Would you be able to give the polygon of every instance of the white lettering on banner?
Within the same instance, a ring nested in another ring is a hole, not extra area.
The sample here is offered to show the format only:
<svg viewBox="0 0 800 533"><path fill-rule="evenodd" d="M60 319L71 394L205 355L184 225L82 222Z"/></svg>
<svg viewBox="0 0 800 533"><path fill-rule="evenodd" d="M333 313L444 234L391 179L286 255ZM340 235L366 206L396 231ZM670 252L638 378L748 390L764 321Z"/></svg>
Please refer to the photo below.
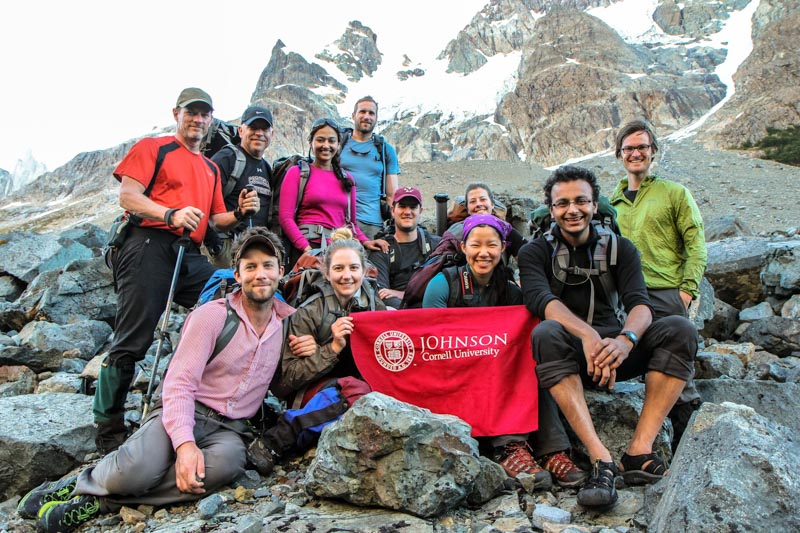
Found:
<svg viewBox="0 0 800 533"><path fill-rule="evenodd" d="M394 330L384 332L376 338L373 348L376 359L381 366L386 369L393 372L399 372L409 367L413 361L415 351L413 343L411 339L407 334Z"/></svg>
<svg viewBox="0 0 800 533"><path fill-rule="evenodd" d="M420 338L422 348L426 350L447 350L460 348L477 347L491 347L499 345L508 346L507 337L507 333L500 335L490 335L492 334L465 336L424 336Z"/></svg>

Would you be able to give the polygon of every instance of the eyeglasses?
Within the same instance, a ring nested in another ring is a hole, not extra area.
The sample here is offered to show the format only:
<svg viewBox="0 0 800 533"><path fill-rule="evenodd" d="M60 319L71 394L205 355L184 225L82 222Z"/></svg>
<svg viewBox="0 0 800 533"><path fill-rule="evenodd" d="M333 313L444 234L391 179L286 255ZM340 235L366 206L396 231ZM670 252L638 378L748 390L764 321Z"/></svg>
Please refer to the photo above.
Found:
<svg viewBox="0 0 800 533"><path fill-rule="evenodd" d="M329 126L335 130L339 132L339 126L333 119L327 118L322 118L314 121L311 127L312 130L316 129L325 125Z"/></svg>
<svg viewBox="0 0 800 533"><path fill-rule="evenodd" d="M621 151L629 155L637 151L643 153L650 149L652 145L646 144L635 146L625 146L621 148Z"/></svg>
<svg viewBox="0 0 800 533"><path fill-rule="evenodd" d="M578 207L585 207L592 204L593 200L591 198L583 197L579 197L572 200L562 199L552 203L552 206L558 209L563 209L567 208L574 203Z"/></svg>

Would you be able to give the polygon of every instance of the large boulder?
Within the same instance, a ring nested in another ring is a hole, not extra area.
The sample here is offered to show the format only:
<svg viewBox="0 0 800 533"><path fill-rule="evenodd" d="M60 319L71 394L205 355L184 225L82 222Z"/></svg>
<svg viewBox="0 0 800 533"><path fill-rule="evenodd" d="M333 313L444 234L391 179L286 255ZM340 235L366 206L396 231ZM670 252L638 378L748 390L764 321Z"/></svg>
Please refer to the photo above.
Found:
<svg viewBox="0 0 800 533"><path fill-rule="evenodd" d="M20 329L31 320L44 320L64 325L82 319L100 320L112 324L116 313L116 296L114 292L112 275L101 256L95 258L75 261L69 264L61 271L50 271L37 276L15 303L3 305L0 301L0 326L4 325L9 328Z"/></svg>
<svg viewBox="0 0 800 533"><path fill-rule="evenodd" d="M800 320L781 317L770 317L757 320L750 324L741 336L741 340L757 344L767 351L782 356L788 356L794 353L800 353Z"/></svg>
<svg viewBox="0 0 800 533"><path fill-rule="evenodd" d="M796 431L777 424L748 407L729 403L719 405L706 402L695 415L689 428L692 439L682 439L665 482L666 487L649 523L648 530L663 533L695 531L800 531L800 479L795 472L800 460L800 446L796 438Z"/></svg>
<svg viewBox="0 0 800 533"><path fill-rule="evenodd" d="M612 457L619 458L627 451L643 407L645 387L641 382L629 381L616 384L613 392L601 390L586 390L584 394L590 414L599 438L610 452ZM672 455L671 449L672 429L671 422L666 419L653 444L653 450L668 462ZM575 445L576 458L587 469L590 464L587 451L567 423L565 424L570 440Z"/></svg>
<svg viewBox="0 0 800 533"><path fill-rule="evenodd" d="M44 481L60 477L85 461L87 455L95 451L92 412L92 398L83 394L47 393L0 398L0 496L0 500L5 500L16 494L21 494Z"/></svg>
<svg viewBox="0 0 800 533"><path fill-rule="evenodd" d="M752 407L761 415L771 419L775 422L791 429L796 433L800 431L800 385L793 383L779 383L772 381L738 380L728 379L714 379L704 380L700 379L695 381L697 389L704 401L713 403L732 402Z"/></svg>
<svg viewBox="0 0 800 533"><path fill-rule="evenodd" d="M716 297L735 307L742 308L758 303L762 298L762 288L760 278L760 273L765 263L765 258L769 250L769 239L757 237L733 237L713 242L707 244L708 257L707 262L706 276L715 289Z"/></svg>
<svg viewBox="0 0 800 533"><path fill-rule="evenodd" d="M79 357L85 360L90 360L104 344L113 330L107 323L94 320L83 320L63 325L40 321L28 323L19 333L19 341L21 346L28 346L39 351L57 351L61 353L70 350L77 350Z"/></svg>
<svg viewBox="0 0 800 533"><path fill-rule="evenodd" d="M753 233L743 220L735 215L725 215L725 216L704 220L704 231L706 243L720 240L725 238L741 236L752 236Z"/></svg>
<svg viewBox="0 0 800 533"><path fill-rule="evenodd" d="M766 294L785 298L795 293L800 293L800 241L795 241L793 247L789 247L789 243L784 247L779 248L772 252L767 259L766 264L761 274L761 278Z"/></svg>
<svg viewBox="0 0 800 533"><path fill-rule="evenodd" d="M31 282L39 273L51 270L58 270L74 260L93 257L92 251L84 245L66 238L60 239L56 234L40 234L24 231L0 235L0 255L3 259L0 265L0 271L13 276L25 282Z"/></svg>
<svg viewBox="0 0 800 533"><path fill-rule="evenodd" d="M506 476L499 465L479 458L477 442L470 437L470 426L456 417L437 414L399 401L379 393L371 393L356 401L338 422L326 428L319 441L316 455L307 471L305 481L307 490L317 497L342 499L358 505L383 507L407 512L422 517L430 517L463 504L474 491L476 482L484 483L483 497L491 497L501 488Z"/></svg>
<svg viewBox="0 0 800 533"><path fill-rule="evenodd" d="M720 299L714 297L713 302L713 313L712 318L705 320L703 326L700 330L700 334L706 338L712 338L721 340L730 339L739 324L738 320L739 310Z"/></svg>

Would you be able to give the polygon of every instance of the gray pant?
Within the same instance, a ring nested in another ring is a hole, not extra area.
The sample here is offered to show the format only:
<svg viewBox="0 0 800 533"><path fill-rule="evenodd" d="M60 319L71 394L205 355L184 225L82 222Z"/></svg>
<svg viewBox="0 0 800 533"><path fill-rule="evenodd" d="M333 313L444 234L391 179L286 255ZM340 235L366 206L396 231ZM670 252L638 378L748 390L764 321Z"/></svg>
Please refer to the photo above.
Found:
<svg viewBox="0 0 800 533"><path fill-rule="evenodd" d="M673 315L682 316L688 319L688 311L681 300L679 289L648 289L648 292L654 312L654 320ZM695 369L692 367L690 376L679 398L675 405L685 404L702 398L696 388L693 377Z"/></svg>
<svg viewBox="0 0 800 533"><path fill-rule="evenodd" d="M173 449L171 441L164 428L161 417L161 409L157 409L147 419L141 428L116 451L103 458L99 463L84 470L79 474L74 494L87 494L101 497L107 510L114 511L122 505L162 505L197 500L238 478L244 471L246 460L246 449L241 437L234 431L223 428L217 420L196 413L194 435L197 446L203 451L205 462L204 494L183 493L177 489L175 467L176 454Z"/></svg>

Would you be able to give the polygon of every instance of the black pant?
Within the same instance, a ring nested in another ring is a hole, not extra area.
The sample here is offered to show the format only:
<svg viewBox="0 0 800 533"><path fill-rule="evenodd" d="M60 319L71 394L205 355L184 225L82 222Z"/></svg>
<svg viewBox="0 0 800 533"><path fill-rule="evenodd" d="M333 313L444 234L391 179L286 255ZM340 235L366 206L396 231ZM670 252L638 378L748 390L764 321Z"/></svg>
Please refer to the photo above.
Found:
<svg viewBox="0 0 800 533"><path fill-rule="evenodd" d="M127 366L143 359L153 340L153 333L165 308L178 254L178 237L170 232L156 229L133 227L115 260L114 278L118 299L113 343L108 358L108 364L115 366ZM195 304L203 287L216 269L199 251L197 246L192 242L185 252L174 296L174 302L188 308Z"/></svg>
<svg viewBox="0 0 800 533"><path fill-rule="evenodd" d="M688 380L691 376L693 364L697 349L696 331L692 323L683 317L670 316L653 322L645 332L636 348L631 351L628 357L616 371L618 381L623 381L637 377L652 369L683 380ZM541 388L550 388L569 375L579 374L585 382L591 382L587 372L587 365L581 341L567 332L560 323L546 319L535 328L532 336L533 350L537 363L537 374ZM604 330L597 328L601 337L614 337L618 335L619 327Z"/></svg>

